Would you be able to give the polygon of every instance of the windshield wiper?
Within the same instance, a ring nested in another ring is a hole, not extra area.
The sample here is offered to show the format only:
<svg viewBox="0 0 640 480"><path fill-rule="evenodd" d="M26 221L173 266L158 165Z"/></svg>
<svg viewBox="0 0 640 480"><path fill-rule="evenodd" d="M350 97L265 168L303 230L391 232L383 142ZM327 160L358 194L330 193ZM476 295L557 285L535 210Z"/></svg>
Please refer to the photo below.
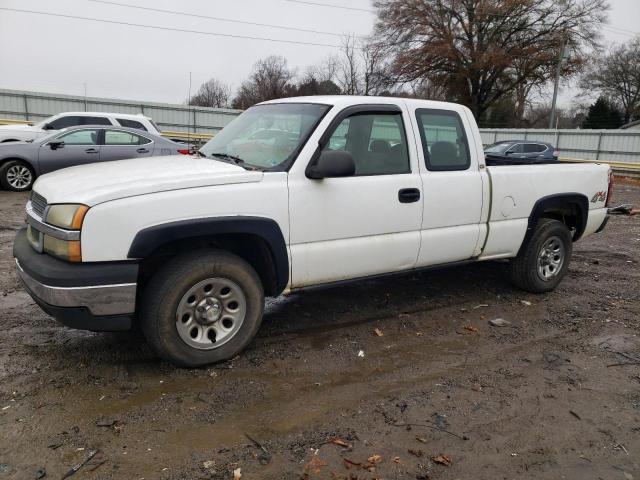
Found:
<svg viewBox="0 0 640 480"><path fill-rule="evenodd" d="M210 156L217 157L225 158L231 163L246 169L249 170L259 170L259 168L255 166L249 164L244 160L239 157L231 155L224 153L211 153Z"/></svg>

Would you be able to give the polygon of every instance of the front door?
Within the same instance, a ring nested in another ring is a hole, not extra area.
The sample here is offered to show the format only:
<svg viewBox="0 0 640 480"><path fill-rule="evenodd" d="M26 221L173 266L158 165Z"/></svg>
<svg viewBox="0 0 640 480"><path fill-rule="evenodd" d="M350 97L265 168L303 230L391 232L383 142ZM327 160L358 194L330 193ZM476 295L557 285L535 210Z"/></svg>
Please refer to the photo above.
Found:
<svg viewBox="0 0 640 480"><path fill-rule="evenodd" d="M54 149L49 141L40 146L38 160L41 174L72 166L86 164L100 161L99 129L89 129L76 130L56 136L55 141L65 142Z"/></svg>
<svg viewBox="0 0 640 480"><path fill-rule="evenodd" d="M406 111L395 105L371 106L346 109L331 124L319 148L323 150L342 150L352 153L356 168L354 176L317 180L306 178L304 171L306 165L295 164L289 176L290 214L290 241L293 288L407 269L415 265L419 248L422 211L421 185L414 146L408 144L405 126L410 124Z"/></svg>

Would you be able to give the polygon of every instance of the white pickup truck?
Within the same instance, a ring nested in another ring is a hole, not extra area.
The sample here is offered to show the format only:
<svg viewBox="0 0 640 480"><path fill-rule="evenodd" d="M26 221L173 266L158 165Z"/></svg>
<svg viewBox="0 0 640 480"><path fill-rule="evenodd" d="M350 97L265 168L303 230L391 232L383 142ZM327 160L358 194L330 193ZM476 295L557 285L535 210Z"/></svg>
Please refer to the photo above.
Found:
<svg viewBox="0 0 640 480"><path fill-rule="evenodd" d="M161 157L74 167L39 177L26 207L28 227L18 233L14 246L17 269L26 289L44 310L68 326L97 331L125 330L138 325L157 354L181 366L203 365L233 357L249 343L261 324L265 297L315 285L463 262L510 259L508 271L516 286L538 294L555 288L568 270L573 242L604 228L607 218L606 204L611 190L611 173L608 165L555 163L543 165L486 166L480 134L470 110L457 104L394 98L321 96L271 101L251 107L202 148L198 157Z"/></svg>

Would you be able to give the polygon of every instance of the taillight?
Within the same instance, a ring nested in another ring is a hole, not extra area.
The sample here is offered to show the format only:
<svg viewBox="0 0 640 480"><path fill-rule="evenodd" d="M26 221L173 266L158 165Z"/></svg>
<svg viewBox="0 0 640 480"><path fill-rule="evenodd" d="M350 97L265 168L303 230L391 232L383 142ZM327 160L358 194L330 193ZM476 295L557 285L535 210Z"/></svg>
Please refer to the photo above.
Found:
<svg viewBox="0 0 640 480"><path fill-rule="evenodd" d="M608 186L607 197L605 206L608 207L610 206L612 200L614 187L614 176L613 172L610 168L609 170L608 179Z"/></svg>
<svg viewBox="0 0 640 480"><path fill-rule="evenodd" d="M188 149L177 149L178 153L185 155L189 155L190 154L190 150Z"/></svg>

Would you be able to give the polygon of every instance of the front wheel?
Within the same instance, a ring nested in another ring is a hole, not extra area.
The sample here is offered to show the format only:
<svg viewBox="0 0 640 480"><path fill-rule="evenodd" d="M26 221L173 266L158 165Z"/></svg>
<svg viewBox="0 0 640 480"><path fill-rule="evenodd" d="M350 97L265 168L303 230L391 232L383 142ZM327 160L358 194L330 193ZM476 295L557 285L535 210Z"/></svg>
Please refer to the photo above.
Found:
<svg viewBox="0 0 640 480"><path fill-rule="evenodd" d="M23 162L18 160L12 160L14 161L9 161L0 167L0 186L7 190L16 191L25 191L31 189L32 186L35 180L35 175L30 166Z"/></svg>
<svg viewBox="0 0 640 480"><path fill-rule="evenodd" d="M264 306L264 296L261 281L254 269L243 259L228 252L202 250L174 258L153 276L144 289L140 313L141 327L147 341L159 356L181 367L196 367L233 358L248 345L257 332L261 323Z"/></svg>
<svg viewBox="0 0 640 480"><path fill-rule="evenodd" d="M557 220L542 218L538 222L532 236L519 255L509 263L509 276L512 283L524 290L534 293L542 293L554 290L567 273L572 253L572 240L571 233L565 224Z"/></svg>

